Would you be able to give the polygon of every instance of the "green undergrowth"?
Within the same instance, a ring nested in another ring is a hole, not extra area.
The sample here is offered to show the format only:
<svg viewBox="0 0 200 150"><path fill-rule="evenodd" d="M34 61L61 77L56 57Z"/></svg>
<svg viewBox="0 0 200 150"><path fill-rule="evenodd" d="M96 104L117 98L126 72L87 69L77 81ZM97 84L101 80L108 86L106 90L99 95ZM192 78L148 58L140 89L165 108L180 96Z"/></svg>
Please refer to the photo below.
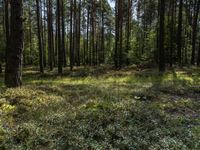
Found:
<svg viewBox="0 0 200 150"><path fill-rule="evenodd" d="M63 76L56 75L56 70L53 72L46 71L44 75L40 75L35 68L28 67L24 69L24 84L21 88L13 89L4 88L2 75L0 78L0 117L0 149L11 150L41 150L64 150L68 149L77 150L81 149L102 150L108 149L119 150L183 150L200 150L200 70L195 68L186 68L167 71L164 75L152 69L146 70L140 70L129 68L120 71L116 71L106 67L94 68L77 68L72 72L67 71Z"/></svg>

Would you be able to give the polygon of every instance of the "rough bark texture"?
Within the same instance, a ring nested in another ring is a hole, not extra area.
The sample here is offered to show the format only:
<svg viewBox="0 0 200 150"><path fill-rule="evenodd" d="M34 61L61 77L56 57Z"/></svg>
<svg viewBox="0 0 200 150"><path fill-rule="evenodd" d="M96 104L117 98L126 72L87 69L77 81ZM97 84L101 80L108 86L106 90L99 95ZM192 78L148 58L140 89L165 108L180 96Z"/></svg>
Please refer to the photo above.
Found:
<svg viewBox="0 0 200 150"><path fill-rule="evenodd" d="M7 50L6 68L5 79L5 83L7 87L17 87L21 86L22 82L22 55L24 39L23 17L23 0L11 0L11 22L10 26L11 28L10 41L9 45L10 45L8 52Z"/></svg>

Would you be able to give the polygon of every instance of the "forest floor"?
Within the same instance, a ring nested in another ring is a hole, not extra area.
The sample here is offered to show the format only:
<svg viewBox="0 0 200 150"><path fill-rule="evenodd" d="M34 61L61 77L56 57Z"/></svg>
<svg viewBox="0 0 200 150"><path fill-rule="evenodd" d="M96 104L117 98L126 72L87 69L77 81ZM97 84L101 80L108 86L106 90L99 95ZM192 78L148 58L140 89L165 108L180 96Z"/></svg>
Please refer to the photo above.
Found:
<svg viewBox="0 0 200 150"><path fill-rule="evenodd" d="M67 73L61 77L52 72L46 72L43 76L38 73L34 67L28 67L24 69L23 87L15 89L8 89L4 87L2 75L0 78L0 149L13 150L23 150L27 149L32 150L41 150L92 149L97 150L113 149L126 150L130 149L135 150L168 150L200 150L200 70L196 68L173 69L163 74L158 73L155 69L150 69L138 70L132 67L118 71L114 71L108 67L92 68L79 68L72 72L66 71Z"/></svg>

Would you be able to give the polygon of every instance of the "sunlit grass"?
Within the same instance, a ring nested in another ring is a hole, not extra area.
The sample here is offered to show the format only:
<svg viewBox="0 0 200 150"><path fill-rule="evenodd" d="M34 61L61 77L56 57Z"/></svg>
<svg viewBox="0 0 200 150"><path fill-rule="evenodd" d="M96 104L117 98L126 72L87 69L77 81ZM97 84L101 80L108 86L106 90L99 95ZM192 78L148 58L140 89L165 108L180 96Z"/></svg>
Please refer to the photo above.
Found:
<svg viewBox="0 0 200 150"><path fill-rule="evenodd" d="M196 149L200 148L199 138L200 132L199 128L200 124L200 106L199 101L200 85L199 70L186 68L168 71L162 75L155 69L149 70L137 71L130 69L125 69L120 71L110 70L110 68L77 68L72 72L66 70L63 76L56 75L56 71L50 72L46 71L44 75L40 75L38 71L34 68L24 68L23 87L15 89L6 89L3 84L3 75L0 79L0 112L1 116L0 125L0 148L9 149L93 149L130 149L128 148L143 149Z"/></svg>

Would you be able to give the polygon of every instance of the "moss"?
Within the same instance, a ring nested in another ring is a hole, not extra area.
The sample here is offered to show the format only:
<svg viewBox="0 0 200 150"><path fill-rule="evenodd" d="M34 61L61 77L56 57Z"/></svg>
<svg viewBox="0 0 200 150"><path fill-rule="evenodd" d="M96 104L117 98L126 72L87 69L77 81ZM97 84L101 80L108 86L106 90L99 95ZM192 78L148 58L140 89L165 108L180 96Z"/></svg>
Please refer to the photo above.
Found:
<svg viewBox="0 0 200 150"><path fill-rule="evenodd" d="M42 76L33 68L25 68L24 77L24 83L23 87L14 89L7 89L2 85L0 89L0 112L1 116L0 123L0 149L103 149L187 149L200 149L199 137L200 133L199 126L200 128L200 108L198 91L199 85L199 70L186 68L179 70L169 71L161 75L155 70L151 70L135 71L128 68L120 71L116 71L112 70L108 67L102 68L97 69L95 68L75 68L75 72L68 72L62 76L58 76L55 72L46 72ZM4 82L0 77L0 84Z"/></svg>

